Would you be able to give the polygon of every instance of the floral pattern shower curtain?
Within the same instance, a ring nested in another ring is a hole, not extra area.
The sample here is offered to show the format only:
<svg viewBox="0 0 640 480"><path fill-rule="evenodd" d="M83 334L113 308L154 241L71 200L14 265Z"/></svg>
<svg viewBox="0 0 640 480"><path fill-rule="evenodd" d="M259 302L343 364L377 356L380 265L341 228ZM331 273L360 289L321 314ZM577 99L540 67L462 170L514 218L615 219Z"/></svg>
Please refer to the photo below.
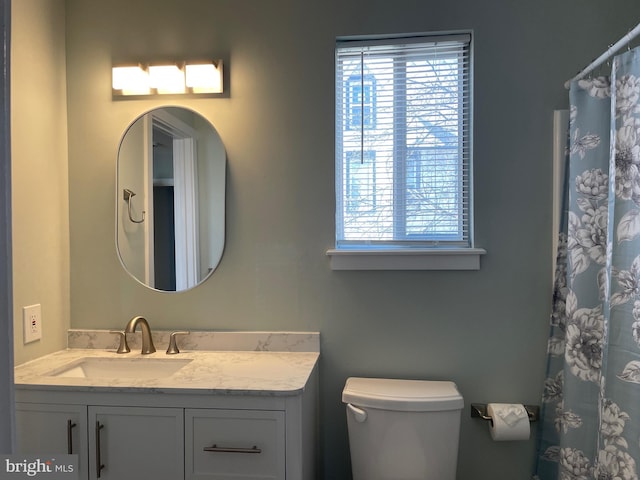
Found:
<svg viewBox="0 0 640 480"><path fill-rule="evenodd" d="M570 93L570 118L564 216L559 242L550 337L548 347L548 368L538 435L538 452L534 480L637 480L640 467L640 46L613 59L611 76L573 82Z"/></svg>

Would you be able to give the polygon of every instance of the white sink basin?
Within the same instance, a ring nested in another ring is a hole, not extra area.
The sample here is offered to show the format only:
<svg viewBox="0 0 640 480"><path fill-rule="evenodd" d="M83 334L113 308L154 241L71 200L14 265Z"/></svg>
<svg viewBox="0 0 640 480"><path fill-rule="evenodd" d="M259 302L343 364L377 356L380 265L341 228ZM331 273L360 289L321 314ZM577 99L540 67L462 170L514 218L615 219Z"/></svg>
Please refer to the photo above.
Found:
<svg viewBox="0 0 640 480"><path fill-rule="evenodd" d="M48 376L79 378L126 378L149 379L164 378L172 375L189 363L191 359L125 358L120 357L116 358L84 358L51 372Z"/></svg>

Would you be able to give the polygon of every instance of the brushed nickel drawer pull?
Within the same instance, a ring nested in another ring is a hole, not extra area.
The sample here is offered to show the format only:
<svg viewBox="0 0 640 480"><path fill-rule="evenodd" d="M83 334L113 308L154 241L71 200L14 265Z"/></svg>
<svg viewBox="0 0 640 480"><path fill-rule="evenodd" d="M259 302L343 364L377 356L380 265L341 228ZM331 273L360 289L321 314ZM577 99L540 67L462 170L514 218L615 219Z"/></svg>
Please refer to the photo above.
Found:
<svg viewBox="0 0 640 480"><path fill-rule="evenodd" d="M215 444L210 447L204 447L203 451L207 452L224 453L246 453L257 454L261 453L261 449L254 445L252 448L246 448L224 447L219 447Z"/></svg>
<svg viewBox="0 0 640 480"><path fill-rule="evenodd" d="M96 477L101 479L101 470L105 468L105 464L102 464L101 456L100 435L100 430L105 427L98 421L96 421L95 429L95 433L96 439L95 438L96 470Z"/></svg>
<svg viewBox="0 0 640 480"><path fill-rule="evenodd" d="M67 419L67 447L68 454L73 454L73 439L72 430L75 426L76 428L76 423L73 423L71 419Z"/></svg>

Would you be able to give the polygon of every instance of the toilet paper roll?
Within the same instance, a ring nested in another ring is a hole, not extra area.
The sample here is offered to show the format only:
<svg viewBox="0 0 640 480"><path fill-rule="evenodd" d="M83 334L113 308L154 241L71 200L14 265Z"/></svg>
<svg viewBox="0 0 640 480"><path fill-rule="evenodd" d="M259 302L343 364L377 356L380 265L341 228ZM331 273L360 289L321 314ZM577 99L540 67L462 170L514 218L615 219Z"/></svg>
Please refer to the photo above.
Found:
<svg viewBox="0 0 640 480"><path fill-rule="evenodd" d="M491 417L492 421L489 427L492 439L496 441L506 441L527 440L530 435L530 424L527 411L522 404L512 404L490 403L487 406L487 415Z"/></svg>

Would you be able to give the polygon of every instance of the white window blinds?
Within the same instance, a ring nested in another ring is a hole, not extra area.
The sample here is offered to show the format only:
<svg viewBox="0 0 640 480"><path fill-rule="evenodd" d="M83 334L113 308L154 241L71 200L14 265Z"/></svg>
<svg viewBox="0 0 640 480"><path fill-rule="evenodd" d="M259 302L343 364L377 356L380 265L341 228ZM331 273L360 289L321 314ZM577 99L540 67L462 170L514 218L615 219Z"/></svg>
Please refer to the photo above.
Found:
<svg viewBox="0 0 640 480"><path fill-rule="evenodd" d="M338 248L390 246L446 246L471 247L471 147L470 143L471 91L470 34L374 40L338 41L336 51L336 239Z"/></svg>

